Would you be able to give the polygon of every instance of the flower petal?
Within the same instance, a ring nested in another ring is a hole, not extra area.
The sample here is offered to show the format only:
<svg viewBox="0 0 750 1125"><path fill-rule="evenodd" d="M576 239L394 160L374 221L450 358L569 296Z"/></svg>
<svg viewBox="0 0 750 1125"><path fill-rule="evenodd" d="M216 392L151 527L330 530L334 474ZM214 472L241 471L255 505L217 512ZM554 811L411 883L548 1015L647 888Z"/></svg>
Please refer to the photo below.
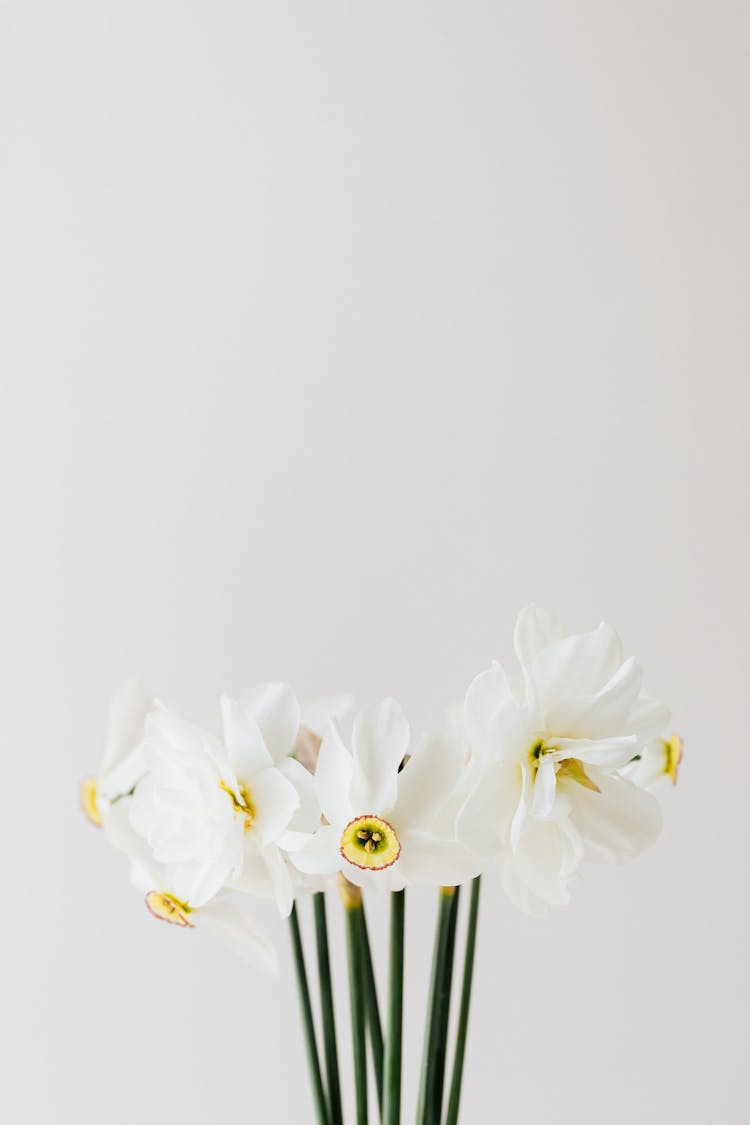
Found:
<svg viewBox="0 0 750 1125"><path fill-rule="evenodd" d="M221 705L225 743L230 763L237 778L242 784L248 785L256 773L273 765L273 760L252 710L243 702L222 696Z"/></svg>
<svg viewBox="0 0 750 1125"><path fill-rule="evenodd" d="M597 793L570 782L561 781L572 802L572 817L584 840L587 858L603 862L618 863L631 858L655 842L661 832L662 820L660 805L652 794L640 789L627 780L611 777L599 770L592 770L591 774L601 791Z"/></svg>
<svg viewBox="0 0 750 1125"><path fill-rule="evenodd" d="M467 690L464 706L464 725L467 739L473 756L482 758L491 755L496 746L491 733L492 724L498 712L514 699L506 675L500 664L494 662L491 668L479 674L472 682Z"/></svg>
<svg viewBox="0 0 750 1125"><path fill-rule="evenodd" d="M273 682L250 690L243 695L241 700L248 708L253 715L262 733L265 744L277 765L291 754L300 725L300 708L295 694L289 685L279 682Z"/></svg>
<svg viewBox="0 0 750 1125"><path fill-rule="evenodd" d="M470 851L459 842L441 839L422 832L409 832L401 838L402 850L398 865L400 874L411 885L456 886L473 878L482 871L486 863L485 859Z"/></svg>
<svg viewBox="0 0 750 1125"><path fill-rule="evenodd" d="M397 777L397 799L390 818L397 829L402 825L414 828L428 825L433 822L458 782L463 768L464 751L460 747L439 736L431 736L421 742Z"/></svg>
<svg viewBox="0 0 750 1125"><path fill-rule="evenodd" d="M201 909L196 918L196 926L214 933L231 949L244 960L260 971L270 975L277 975L279 970L277 953L273 945L267 937L253 925L241 910L231 903L221 902L211 904Z"/></svg>
<svg viewBox="0 0 750 1125"><path fill-rule="evenodd" d="M353 758L342 742L337 726L332 721L326 729L320 749L315 776L315 784L318 799L323 815L329 823L343 827L353 816L354 812L350 798L353 772Z"/></svg>
<svg viewBox="0 0 750 1125"><path fill-rule="evenodd" d="M357 811L379 814L389 813L396 801L398 769L408 749L410 734L409 726L396 699L388 698L380 703L361 711L354 720L352 743L355 768L352 801Z"/></svg>
<svg viewBox="0 0 750 1125"><path fill-rule="evenodd" d="M514 635L514 645L517 656L527 680L531 671L534 660L539 653L553 643L562 639L566 635L563 626L547 611L534 605L529 605L521 611L516 623Z"/></svg>
<svg viewBox="0 0 750 1125"><path fill-rule="evenodd" d="M502 765L492 763L478 774L469 796L459 812L456 823L456 836L465 846L481 855L495 855L509 838L510 826L521 797L521 773L516 764Z"/></svg>
<svg viewBox="0 0 750 1125"><path fill-rule="evenodd" d="M623 662L622 646L619 638L612 626L602 622L598 628L588 633L569 636L550 645L539 652L533 660L531 674L545 712L560 700L572 696L584 696L597 694L613 677Z"/></svg>
<svg viewBox="0 0 750 1125"><path fill-rule="evenodd" d="M255 813L254 827L260 835L261 844L265 847L276 841L288 826L300 803L300 796L291 781L277 768L272 767L254 775L248 795Z"/></svg>
<svg viewBox="0 0 750 1125"><path fill-rule="evenodd" d="M302 872L308 874L331 874L341 867L342 861L339 849L341 834L338 829L330 826L322 826L315 834L310 837L306 846L289 854L294 865Z"/></svg>

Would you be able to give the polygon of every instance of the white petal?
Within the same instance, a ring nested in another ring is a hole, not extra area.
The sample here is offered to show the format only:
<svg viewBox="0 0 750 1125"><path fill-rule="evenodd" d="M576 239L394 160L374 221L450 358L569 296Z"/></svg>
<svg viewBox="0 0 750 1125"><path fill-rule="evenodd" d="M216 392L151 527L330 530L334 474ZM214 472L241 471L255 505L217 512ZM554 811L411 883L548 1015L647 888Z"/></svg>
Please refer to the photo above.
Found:
<svg viewBox="0 0 750 1125"><path fill-rule="evenodd" d="M275 901L282 918L287 918L291 911L294 900L294 891L289 868L278 847L272 846L262 851L262 858L266 866L273 889Z"/></svg>
<svg viewBox="0 0 750 1125"><path fill-rule="evenodd" d="M434 735L421 742L397 777L397 799L392 811L391 818L394 826L414 828L431 824L458 782L463 768L463 750L446 739Z"/></svg>
<svg viewBox="0 0 750 1125"><path fill-rule="evenodd" d="M517 656L527 680L536 656L551 644L565 637L565 631L561 624L547 611L533 604L524 608L517 619L514 635L514 644Z"/></svg>
<svg viewBox="0 0 750 1125"><path fill-rule="evenodd" d="M354 720L352 743L355 766L352 801L358 811L384 815L391 810L396 800L398 769L408 749L410 734L409 726L396 699L388 698L381 703L361 711Z"/></svg>
<svg viewBox="0 0 750 1125"><path fill-rule="evenodd" d="M544 818L548 816L552 809L555 800L556 786L556 777L555 762L547 754L540 759L534 780L531 812L536 818Z"/></svg>
<svg viewBox="0 0 750 1125"><path fill-rule="evenodd" d="M199 864L191 862L165 865L162 884L154 889L172 894L181 901L186 902L193 908L201 907L212 899L225 885L229 876L229 864L224 862L213 864Z"/></svg>
<svg viewBox="0 0 750 1125"><path fill-rule="evenodd" d="M525 826L528 815L532 781L530 768L522 759L519 763L521 775L521 793L516 810L513 816L510 829L509 840L511 848L514 852L517 850L522 832Z"/></svg>
<svg viewBox="0 0 750 1125"><path fill-rule="evenodd" d="M500 709L513 700L513 696L504 671L496 661L491 668L480 674L474 679L468 688L464 704L464 726L469 746L473 755L482 758L491 755L496 747L491 733L492 723Z"/></svg>
<svg viewBox="0 0 750 1125"><path fill-rule="evenodd" d="M153 706L153 698L137 680L131 679L120 687L113 698L110 707L106 748L100 772L104 776L125 759L143 738L146 716Z"/></svg>
<svg viewBox="0 0 750 1125"><path fill-rule="evenodd" d="M638 743L636 736L625 736L620 737L604 738L596 740L560 738L555 740L556 750L551 752L549 756L557 761L567 758L575 758L583 762L601 767L609 771L621 768L637 753Z"/></svg>
<svg viewBox="0 0 750 1125"><path fill-rule="evenodd" d="M552 644L538 653L532 664L531 674L542 705L545 711L562 699L572 696L584 696L597 694L613 677L623 662L622 648L618 635L610 625L602 623L597 629L589 633L570 636Z"/></svg>
<svg viewBox="0 0 750 1125"><path fill-rule="evenodd" d="M225 744L232 768L237 778L242 784L249 785L253 777L257 772L273 765L273 760L264 740L263 735L252 711L242 702L223 696L221 702Z"/></svg>
<svg viewBox="0 0 750 1125"><path fill-rule="evenodd" d="M514 762L509 765L491 764L478 773L469 796L459 812L456 823L456 837L470 849L481 855L495 855L509 838L510 826L521 797L521 772Z"/></svg>
<svg viewBox="0 0 750 1125"><path fill-rule="evenodd" d="M291 754L300 725L300 710L296 696L290 686L284 683L275 682L252 689L243 695L242 702L246 704L254 716L262 733L266 745L274 761L279 764Z"/></svg>
<svg viewBox="0 0 750 1125"><path fill-rule="evenodd" d="M230 903L220 902L204 907L197 916L196 923L201 928L214 933L231 949L244 960L259 970L270 975L278 975L278 958L274 947L267 937L253 925L240 909Z"/></svg>
<svg viewBox="0 0 750 1125"><path fill-rule="evenodd" d="M455 886L467 881L479 874L487 861L471 852L457 841L441 840L426 833L410 832L401 839L402 850L398 865L401 875L412 885Z"/></svg>
<svg viewBox="0 0 750 1125"><path fill-rule="evenodd" d="M601 736L631 732L630 716L641 689L642 672L635 660L629 659L622 664L615 674L599 692L592 695L569 697L551 702L547 708L546 721L549 730L564 732L568 737L594 739Z"/></svg>
<svg viewBox="0 0 750 1125"><path fill-rule="evenodd" d="M346 694L340 694L316 699L305 705L302 715L302 724L321 738L328 723L332 720L340 723L350 711L354 703L353 696Z"/></svg>
<svg viewBox="0 0 750 1125"><path fill-rule="evenodd" d="M654 796L623 779L613 778L598 770L591 770L590 774L600 789L600 794L568 781L562 783L573 804L572 817L584 840L587 858L616 863L627 860L655 842L661 832L662 820L660 805Z"/></svg>
<svg viewBox="0 0 750 1125"><path fill-rule="evenodd" d="M294 759L290 758L285 761L281 768L282 774L290 780L294 786L300 799L300 803L289 824L289 831L309 833L315 831L320 822L321 814L314 777L307 769Z"/></svg>
<svg viewBox="0 0 750 1125"><path fill-rule="evenodd" d="M300 796L291 781L277 768L272 767L256 774L252 780L249 796L256 814L254 827L259 833L262 845L266 846L276 841L287 828L300 803Z"/></svg>
<svg viewBox="0 0 750 1125"><path fill-rule="evenodd" d="M663 704L643 696L636 701L630 713L628 729L637 735L642 742L648 742L662 733L671 716L670 709Z"/></svg>
<svg viewBox="0 0 750 1125"><path fill-rule="evenodd" d="M514 860L519 876L535 897L552 905L564 905L570 901L568 882L574 866L575 846L564 826L553 820L530 822L521 838Z"/></svg>
<svg viewBox="0 0 750 1125"><path fill-rule="evenodd" d="M330 826L321 826L314 835L310 837L305 847L290 853L290 857L294 865L301 871L308 874L331 874L340 868L342 863L340 852L340 830Z"/></svg>
<svg viewBox="0 0 750 1125"><path fill-rule="evenodd" d="M352 756L345 747L335 724L331 721L327 728L321 744L315 776L315 783L318 800L324 816L329 823L339 825L342 829L354 816L350 795L353 772L353 761Z"/></svg>

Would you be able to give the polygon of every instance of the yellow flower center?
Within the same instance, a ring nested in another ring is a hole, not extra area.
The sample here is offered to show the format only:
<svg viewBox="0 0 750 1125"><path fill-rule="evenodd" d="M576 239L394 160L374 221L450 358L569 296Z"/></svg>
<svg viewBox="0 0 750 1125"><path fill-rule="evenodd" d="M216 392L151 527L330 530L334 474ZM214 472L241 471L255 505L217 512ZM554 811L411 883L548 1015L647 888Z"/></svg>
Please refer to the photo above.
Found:
<svg viewBox="0 0 750 1125"><path fill-rule="evenodd" d="M256 819L256 811L246 786L240 784L236 793L223 779L220 783L220 788L230 797L235 814L244 817L245 821L243 830L247 831L253 827Z"/></svg>
<svg viewBox="0 0 750 1125"><path fill-rule="evenodd" d="M97 787L96 778L92 777L87 777L81 784L79 790L79 796L81 807L89 822L98 827L103 827L103 818L97 802Z"/></svg>
<svg viewBox="0 0 750 1125"><path fill-rule="evenodd" d="M194 924L189 920L188 915L192 912L192 908L186 903L179 900L174 896L164 892L153 891L146 893L145 900L147 907L153 916L160 920L181 927L194 928Z"/></svg>
<svg viewBox="0 0 750 1125"><path fill-rule="evenodd" d="M374 815L366 815L354 819L345 828L341 838L340 853L345 860L360 869L378 871L392 866L400 856L401 846L394 828L386 820Z"/></svg>
<svg viewBox="0 0 750 1125"><path fill-rule="evenodd" d="M566 758L556 763L556 773L558 778L567 778L594 792L600 793L601 791L597 784L590 778L586 772L584 764L580 760L573 758ZM541 740L537 740L529 751L529 759L533 770L538 769L540 761L544 755L556 749L553 744L548 744Z"/></svg>

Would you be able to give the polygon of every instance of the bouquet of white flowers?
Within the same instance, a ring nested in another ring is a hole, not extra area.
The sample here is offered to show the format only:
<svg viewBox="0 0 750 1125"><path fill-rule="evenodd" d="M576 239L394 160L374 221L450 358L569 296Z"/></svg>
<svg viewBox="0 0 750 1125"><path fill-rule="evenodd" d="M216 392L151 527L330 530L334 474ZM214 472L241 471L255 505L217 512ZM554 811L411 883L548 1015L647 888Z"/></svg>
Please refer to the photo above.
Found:
<svg viewBox="0 0 750 1125"><path fill-rule="evenodd" d="M83 782L80 799L88 816L131 861L131 878L153 916L179 928L206 927L262 972L277 972L275 946L253 924L245 908L254 895L274 900L282 917L289 918L318 1125L343 1125L325 897L335 886L345 906L357 1125L368 1121L367 1045L369 1041L382 1125L400 1123L405 904L407 887L428 883L440 891L416 1125L454 1125L458 1119L472 980L481 876L492 863L511 901L534 915L569 901L571 882L585 859L621 863L654 842L661 828L660 807L648 789L664 775L675 781L682 752L680 739L662 737L670 712L644 694L639 664L624 656L616 630L604 623L588 634L569 634L548 613L531 606L519 615L514 641L522 672L516 684L497 663L479 674L467 689L461 718L413 743L408 722L394 698L360 711L353 720L349 745L340 731L351 704L347 696L321 701L305 714L287 684L269 683L236 699L224 697L216 730L203 729L130 682L113 700L105 758L98 775ZM382 1028L362 892L391 893L390 950L386 1023ZM449 1089L445 1097L449 1017L461 886L471 884L457 1027ZM312 896L320 987L323 1058L322 1067L296 903Z"/></svg>

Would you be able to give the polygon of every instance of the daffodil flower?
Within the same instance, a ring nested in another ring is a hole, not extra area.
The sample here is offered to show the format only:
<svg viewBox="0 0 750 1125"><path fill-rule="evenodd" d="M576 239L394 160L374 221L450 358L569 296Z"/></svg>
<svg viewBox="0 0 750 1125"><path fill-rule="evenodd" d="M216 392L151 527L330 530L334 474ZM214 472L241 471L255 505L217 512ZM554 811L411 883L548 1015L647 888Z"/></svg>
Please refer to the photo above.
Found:
<svg viewBox="0 0 750 1125"><path fill-rule="evenodd" d="M292 875L279 845L286 832L311 828L319 813L310 792L311 784L308 772L291 757L300 726L299 708L292 690L283 684L268 684L238 699L222 698L223 738L192 724L167 708L157 707L148 718L143 752L148 772L136 789L130 810L131 826L150 844L156 862L167 864L193 863L215 869L220 883L231 881L236 888L258 894L272 893L283 916L290 912L294 893ZM302 807L305 798L302 820L295 824L295 815Z"/></svg>
<svg viewBox="0 0 750 1125"><path fill-rule="evenodd" d="M117 805L106 818L105 829L110 840L117 849L125 853L131 861L131 883L143 893L145 906L153 917L180 929L196 929L216 935L240 957L261 972L275 975L278 971L278 959L274 946L238 906L222 883L220 870L216 865L192 862L157 864L145 841L132 830L126 805Z"/></svg>
<svg viewBox="0 0 750 1125"><path fill-rule="evenodd" d="M663 727L670 713L642 693L642 671L633 659L625 659L619 638L612 627L604 623L588 634L570 635L546 612L532 606L521 613L515 631L515 646L523 674L522 688L515 691L498 663L472 681L465 700L465 729L472 756L472 789L457 819L458 838L482 855L499 855L506 890L523 909L543 909L544 905L569 901L568 883L583 857L618 862L631 857L654 841L662 823L657 801L620 775L642 745Z"/></svg>
<svg viewBox="0 0 750 1125"><path fill-rule="evenodd" d="M86 778L80 785L80 803L85 814L92 824L101 828L111 804L130 794L145 772L142 749L146 717L154 704L151 696L137 680L131 679L122 685L113 698L110 707L104 757L97 775Z"/></svg>
<svg viewBox="0 0 750 1125"><path fill-rule="evenodd" d="M398 890L412 884L454 885L476 875L483 863L439 825L439 815L459 781L463 766L463 753L447 740L427 739L409 757L410 729L396 700L389 699L356 715L352 737L352 753L345 746L335 722L328 725L320 750L315 777L315 788L325 822L305 840L295 840L289 850L293 863L306 875L329 875L341 871L351 883L364 887Z"/></svg>

